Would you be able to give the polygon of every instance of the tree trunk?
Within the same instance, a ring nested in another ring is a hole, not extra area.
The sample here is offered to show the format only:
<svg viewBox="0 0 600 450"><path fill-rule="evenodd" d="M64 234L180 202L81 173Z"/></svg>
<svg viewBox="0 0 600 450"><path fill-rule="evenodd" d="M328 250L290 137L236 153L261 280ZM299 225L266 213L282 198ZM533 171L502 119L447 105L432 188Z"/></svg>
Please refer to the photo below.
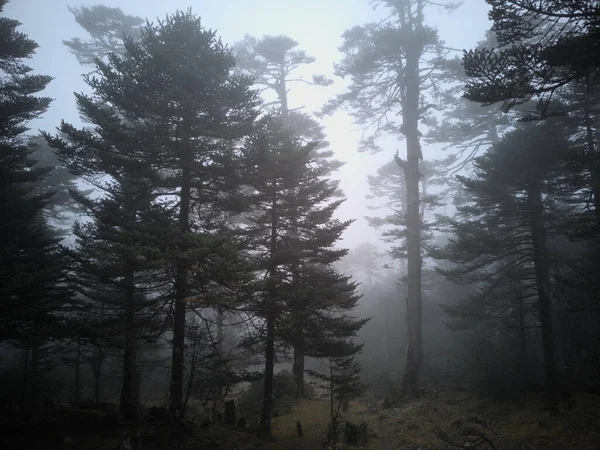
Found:
<svg viewBox="0 0 600 450"><path fill-rule="evenodd" d="M193 336L191 344L191 359L189 363L188 375L187 386L184 400L183 401L183 409L185 410L192 394L194 384L195 380L198 351L199 343L197 337L197 330L198 328L196 324L193 324L194 330Z"/></svg>
<svg viewBox="0 0 600 450"><path fill-rule="evenodd" d="M221 307L217 307L217 335L216 337L217 341L216 345L219 356L224 361L223 349L224 329L223 331L224 320L223 311ZM223 392L224 386L224 381L222 376L220 373L219 377L216 395L216 400L222 402L224 398Z"/></svg>
<svg viewBox="0 0 600 450"><path fill-rule="evenodd" d="M40 383L39 376L39 353L40 347L37 342L32 345L31 354L31 364L30 387L31 385L30 394L29 405L32 409L37 410L41 405L39 394L39 387Z"/></svg>
<svg viewBox="0 0 600 450"><path fill-rule="evenodd" d="M170 412L174 417L178 414L183 415L183 388L184 368L185 326L186 308L185 301L187 294L187 264L182 261L177 263L175 285L175 304L173 334L172 360L170 394ZM183 164L182 183L180 198L179 228L182 233L187 233L189 228L190 186L190 170L189 165L186 160Z"/></svg>
<svg viewBox="0 0 600 450"><path fill-rule="evenodd" d="M97 345L95 345L92 351L92 370L95 378L94 389L94 402L97 407L101 400L101 380L103 360L103 353L102 348Z"/></svg>
<svg viewBox="0 0 600 450"><path fill-rule="evenodd" d="M530 183L528 190L528 202L530 218L533 249L533 255L537 292L537 298L540 317L545 372L548 385L549 408L552 414L558 411L558 384L555 359L554 334L552 320L552 306L548 291L549 286L546 244L546 236L544 218L544 207L539 186L535 183Z"/></svg>
<svg viewBox="0 0 600 450"><path fill-rule="evenodd" d="M21 408L26 410L27 402L28 379L29 369L30 344L28 344L26 348L24 365L23 370L22 390L21 397Z"/></svg>
<svg viewBox="0 0 600 450"><path fill-rule="evenodd" d="M305 356L304 350L301 345L294 346L294 352L293 373L297 391L296 392L297 397L302 398L305 396L304 382L304 378Z"/></svg>
<svg viewBox="0 0 600 450"><path fill-rule="evenodd" d="M73 405L75 406L78 405L80 396L80 372L81 350L81 339L82 338L78 337L77 342L76 358L75 365L75 383L74 390L75 388Z"/></svg>
<svg viewBox="0 0 600 450"><path fill-rule="evenodd" d="M266 327L265 370L264 387L264 394L263 405L260 424L260 434L264 437L272 437L271 424L273 397L274 359L275 329L275 294L274 290L276 285L277 268L276 264L277 248L277 228L278 224L277 205L277 199L274 186L271 207L271 225L270 248L270 256L271 260L269 270L269 303L267 308Z"/></svg>
<svg viewBox="0 0 600 450"><path fill-rule="evenodd" d="M517 285L518 293L516 297L516 306L518 321L518 334L517 338L518 356L518 362L517 373L521 371L523 389L525 389L529 382L528 367L527 340L527 336L525 318L525 308L521 285L521 281L517 281Z"/></svg>
<svg viewBox="0 0 600 450"><path fill-rule="evenodd" d="M260 432L262 437L272 437L271 426L273 395L274 363L275 319L274 305L269 305L267 315L266 331L267 331L266 341L265 360L264 395L262 414L261 413Z"/></svg>
<svg viewBox="0 0 600 450"><path fill-rule="evenodd" d="M418 114L420 90L419 69L419 60L422 50L416 46L408 47L404 49L406 53L406 62L404 79L405 83L405 101L402 108L403 125L406 137L407 158L404 170L406 185L406 217L407 239L407 274L408 296L406 300L407 304L407 317L408 339L406 358L401 387L401 396L407 399L420 397L419 381L422 362L422 319L421 290L421 232L419 186L419 162L422 158L421 149L419 141ZM422 26L418 19L415 31L416 34Z"/></svg>
<svg viewBox="0 0 600 450"><path fill-rule="evenodd" d="M592 104L589 98L590 80L586 79L587 89L585 104L584 108L586 132L586 138L588 154L592 162L590 169L592 182L592 190L594 198L594 205L596 221L596 226L600 231L600 168L599 166L600 162L598 153L596 150L594 135L594 119L591 110Z"/></svg>
<svg viewBox="0 0 600 450"><path fill-rule="evenodd" d="M101 389L101 374L102 364L99 360L96 370L95 383L94 391L95 395L94 400L95 406L99 406L101 399L100 391Z"/></svg>
<svg viewBox="0 0 600 450"><path fill-rule="evenodd" d="M123 360L123 379L120 400L120 409L121 415L124 420L138 420L140 417L140 386L138 381L137 370L136 332L135 325L135 296L134 273L133 268L127 268L125 280L125 325L126 329L125 334L125 342Z"/></svg>
<svg viewBox="0 0 600 450"><path fill-rule="evenodd" d="M388 360L388 367L391 369L393 362L392 341L389 324L389 317L386 313L385 322L385 334L387 346Z"/></svg>

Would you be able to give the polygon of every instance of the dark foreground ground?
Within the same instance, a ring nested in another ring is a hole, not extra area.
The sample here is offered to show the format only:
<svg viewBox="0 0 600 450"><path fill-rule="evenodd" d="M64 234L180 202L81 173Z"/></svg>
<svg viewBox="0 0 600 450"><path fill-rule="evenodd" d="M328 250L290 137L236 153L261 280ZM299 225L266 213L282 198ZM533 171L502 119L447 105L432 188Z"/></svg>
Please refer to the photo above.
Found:
<svg viewBox="0 0 600 450"><path fill-rule="evenodd" d="M536 396L503 402L479 398L465 391L452 388L440 388L426 398L408 403L398 408L383 410L379 404L369 396L351 403L344 417L353 422L365 421L368 425L370 437L364 449L438 450L451 448L510 450L600 450L600 395L574 394L574 404L570 409L565 406L557 416L551 417L543 409L543 400ZM88 450L118 450L122 445L125 435L135 430L141 434L141 450L195 449L324 449L323 439L327 429L329 406L325 400L300 400L290 413L273 419L274 440L265 441L257 438L251 432L220 425L211 426L207 429L197 428L179 445L169 439L163 431L145 425L117 424L104 415L93 411L63 410L46 411L30 416L6 412L2 415L0 448L31 450L43 449ZM297 438L296 421L301 421L304 432L304 438ZM341 446L337 448L359 448Z"/></svg>

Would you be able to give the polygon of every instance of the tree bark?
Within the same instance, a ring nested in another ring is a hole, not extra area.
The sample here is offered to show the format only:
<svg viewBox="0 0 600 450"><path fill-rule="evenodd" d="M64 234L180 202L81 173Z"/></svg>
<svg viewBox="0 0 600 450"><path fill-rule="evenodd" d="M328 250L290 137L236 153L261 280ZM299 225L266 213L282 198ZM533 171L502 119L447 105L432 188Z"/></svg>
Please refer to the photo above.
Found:
<svg viewBox="0 0 600 450"><path fill-rule="evenodd" d="M594 200L594 205L596 222L596 226L600 231L600 167L598 167L600 163L599 156L596 148L594 136L594 119L591 111L592 103L589 97L590 82L589 77L586 81L587 89L584 108L586 132L586 139L588 154L592 162L590 169L592 182L592 189Z"/></svg>
<svg viewBox="0 0 600 450"><path fill-rule="evenodd" d="M218 354L219 352L219 358L224 359L223 349L224 329L223 330L224 322L223 308L217 307L217 335L216 337L217 341L216 345ZM219 376L219 378L216 395L218 401L222 402L224 398L223 392L224 386L224 381L222 376Z"/></svg>
<svg viewBox="0 0 600 450"><path fill-rule="evenodd" d="M301 398L305 396L304 381L305 353L304 347L302 342L299 342L293 346L294 357L292 371L296 386L296 396ZM281 103L281 115L284 120L289 117L289 111L285 73L285 63L280 68L280 79L279 79L276 91ZM302 341L302 329L301 324L297 324L296 336Z"/></svg>
<svg viewBox="0 0 600 450"><path fill-rule="evenodd" d="M103 360L103 353L102 348L97 345L94 346L92 357L92 370L94 374L95 379L94 388L94 403L97 407L100 403L101 399L101 380Z"/></svg>
<svg viewBox="0 0 600 450"><path fill-rule="evenodd" d="M537 292L537 299L540 318L545 371L548 388L549 408L551 413L556 413L558 409L558 384L556 368L551 298L548 293L549 283L546 244L546 235L544 219L544 209L540 187L533 181L528 187L528 201L533 249L533 255Z"/></svg>
<svg viewBox="0 0 600 450"><path fill-rule="evenodd" d="M79 336L77 339L76 362L75 360L75 383L74 390L75 388L73 405L75 406L78 405L80 396L80 372L81 350L81 339Z"/></svg>
<svg viewBox="0 0 600 450"><path fill-rule="evenodd" d="M518 362L517 373L521 371L523 389L525 389L529 382L528 363L527 340L527 336L525 318L525 308L520 279L517 283L516 307L518 320L518 334L517 338L518 356Z"/></svg>
<svg viewBox="0 0 600 450"><path fill-rule="evenodd" d="M274 361L275 327L275 293L277 270L276 262L277 246L277 228L278 224L277 207L277 199L274 185L274 189L271 206L271 225L270 248L270 256L271 260L269 270L269 302L267 308L266 331L265 365L264 394L263 405L260 424L260 435L264 437L272 437L271 424L272 413L273 395Z"/></svg>
<svg viewBox="0 0 600 450"><path fill-rule="evenodd" d="M416 44L405 48L406 58L404 81L405 87L405 101L402 106L403 125L406 137L407 158L405 168L406 191L407 265L407 274L408 296L406 300L407 304L407 318L408 340L405 365L401 387L401 396L407 399L420 397L419 381L422 362L422 316L421 293L421 231L419 185L419 162L422 158L419 136L418 123L418 115L420 90L419 69L419 59L423 49ZM415 26L414 35L418 34L418 30L422 27L420 15Z"/></svg>
<svg viewBox="0 0 600 450"><path fill-rule="evenodd" d="M175 290L175 303L172 350L172 359L169 409L172 416L183 415L183 390L184 368L185 330L186 325L185 320L186 308L185 301L187 294L187 264L180 260L176 267ZM187 233L189 228L190 186L191 176L189 163L186 161L183 162L182 184L180 196L179 228L182 233Z"/></svg>
<svg viewBox="0 0 600 450"><path fill-rule="evenodd" d="M274 305L269 305L267 314L266 325L267 336L266 337L265 364L264 395L263 407L261 416L260 429L261 437L272 437L271 425L273 396L274 362L275 320Z"/></svg>
<svg viewBox="0 0 600 450"><path fill-rule="evenodd" d="M39 376L39 352L40 346L36 341L32 346L31 353L31 364L30 387L31 385L30 393L29 406L34 410L38 410L41 404L39 396L39 387L40 383Z"/></svg>
<svg viewBox="0 0 600 450"><path fill-rule="evenodd" d="M140 417L140 387L137 374L137 361L135 312L135 297L134 270L131 268L126 268L125 285L125 342L123 360L123 379L120 400L120 409L121 415L124 420L138 420Z"/></svg>
<svg viewBox="0 0 600 450"><path fill-rule="evenodd" d="M27 399L28 381L29 367L30 347L29 343L26 348L24 365L23 370L22 388L21 399L21 409L25 409L27 405Z"/></svg>
<svg viewBox="0 0 600 450"><path fill-rule="evenodd" d="M305 397L304 375L305 361L305 353L302 345L296 345L294 348L294 352L293 373L297 391L296 392L297 397L301 398Z"/></svg>

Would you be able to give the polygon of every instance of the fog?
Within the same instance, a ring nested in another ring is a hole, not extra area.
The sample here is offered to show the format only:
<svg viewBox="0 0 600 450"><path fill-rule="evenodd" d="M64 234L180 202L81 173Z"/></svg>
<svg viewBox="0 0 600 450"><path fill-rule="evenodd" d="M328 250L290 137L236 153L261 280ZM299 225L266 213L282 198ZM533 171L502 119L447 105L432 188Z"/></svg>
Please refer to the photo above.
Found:
<svg viewBox="0 0 600 450"><path fill-rule="evenodd" d="M226 448L541 449L599 449L600 363L600 303L597 264L600 259L600 107L597 1L443 0L231 0L192 2L185 0L0 0L0 241L0 393L1 425L10 431L4 448L118 449Z"/></svg>
<svg viewBox="0 0 600 450"><path fill-rule="evenodd" d="M201 17L204 26L217 31L225 43L232 44L242 39L245 34L260 37L264 35L287 35L299 42L299 48L315 58L315 62L299 69L295 75L309 77L313 73L325 74L336 81L332 86L317 87L296 83L289 92L290 108L304 107L303 112L316 112L335 93L343 92L347 81L333 75L333 63L340 60L341 35L347 28L383 18L385 12L374 10L368 1L352 0L337 0L325 2L301 1L282 2L277 0L249 2L242 0L191 4L185 1L139 1L102 2L107 6L121 8L125 13L156 21L175 11L190 8ZM54 99L47 113L32 123L31 128L52 131L63 120L76 124L80 122L72 92L86 92L88 88L80 75L85 72L62 42L75 37L86 38L86 33L75 22L66 6L92 6L98 3L94 1L74 3L39 0L20 0L7 3L5 15L23 22L21 30L41 45L29 65L37 72L52 75L54 79L44 92ZM370 213L365 206L364 196L368 193L365 176L374 174L378 167L390 160L399 144L392 139L386 140L383 152L374 155L357 153L357 143L362 131L346 113L340 111L321 120L336 157L347 163L336 175L348 200L337 213L340 219L358 219L344 234L343 245L350 248L365 240L381 246L378 234L362 219ZM436 8L427 20L439 29L440 35L448 47L461 51L472 47L483 38L490 25L487 18L488 6L480 0L467 0L450 18ZM425 149L428 160L438 158L443 146L431 145Z"/></svg>

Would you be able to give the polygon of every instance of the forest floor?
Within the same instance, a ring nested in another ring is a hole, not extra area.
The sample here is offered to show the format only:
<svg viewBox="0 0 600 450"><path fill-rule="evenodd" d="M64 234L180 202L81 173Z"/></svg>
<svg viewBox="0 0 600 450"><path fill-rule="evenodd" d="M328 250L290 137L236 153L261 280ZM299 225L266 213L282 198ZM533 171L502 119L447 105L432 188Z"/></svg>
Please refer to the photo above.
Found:
<svg viewBox="0 0 600 450"><path fill-rule="evenodd" d="M424 450L461 448L508 450L600 450L600 395L580 394L574 396L574 405L569 409L564 407L558 415L552 417L544 410L542 399L534 396L517 402L511 401L501 402L482 399L461 389L439 388L434 395L407 403L398 408L382 410L379 402L368 396L350 403L350 408L344 414L344 419L356 423L364 421L368 424L370 437L362 449L381 449ZM196 429L181 445L180 449L217 449L324 449L323 440L326 434L330 407L325 399L298 401L290 413L273 418L273 440L263 441L250 432L220 425L214 425L205 430ZM13 419L13 434L0 437L0 448L8 449L118 450L127 428L104 423L102 430L69 426L67 416L58 411L51 415L54 425L47 427L49 418L42 421L46 426L40 427L40 421L15 428ZM142 428L142 450L170 450L176 447L154 430ZM302 424L304 438L297 438L297 420ZM482 440L481 436L485 436L491 444L473 445ZM440 436L453 443L444 442ZM341 446L337 448L359 448Z"/></svg>

